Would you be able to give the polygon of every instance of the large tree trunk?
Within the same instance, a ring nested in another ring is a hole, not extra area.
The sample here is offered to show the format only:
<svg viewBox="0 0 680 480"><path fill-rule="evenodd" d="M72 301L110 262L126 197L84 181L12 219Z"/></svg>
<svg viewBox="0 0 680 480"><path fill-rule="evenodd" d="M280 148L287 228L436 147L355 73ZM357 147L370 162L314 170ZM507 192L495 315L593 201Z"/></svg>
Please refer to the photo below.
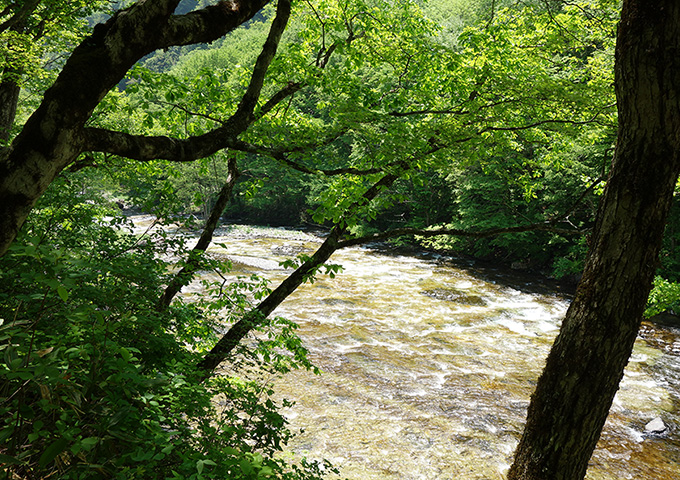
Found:
<svg viewBox="0 0 680 480"><path fill-rule="evenodd" d="M527 423L508 476L509 480L574 480L583 478L633 347L652 282L667 216L680 168L680 3L674 0L651 2L643 0L625 0L623 7L616 51L616 88L619 110L618 142L607 187L599 209L589 255L582 280L539 380L528 411Z"/></svg>

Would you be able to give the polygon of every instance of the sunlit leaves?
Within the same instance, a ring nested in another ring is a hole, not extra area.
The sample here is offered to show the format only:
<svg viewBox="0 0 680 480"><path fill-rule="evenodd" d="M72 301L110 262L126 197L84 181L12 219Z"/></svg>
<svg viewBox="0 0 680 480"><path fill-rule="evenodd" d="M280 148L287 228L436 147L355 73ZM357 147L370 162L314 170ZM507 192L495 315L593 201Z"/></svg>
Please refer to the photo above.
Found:
<svg viewBox="0 0 680 480"><path fill-rule="evenodd" d="M293 435L278 408L291 402L274 400L270 382L261 378L301 368L314 370L292 322L277 318L260 325L257 344L244 345L241 356L232 355L229 374L203 383L192 369L201 353L215 342L217 321L225 327L223 311L231 308L235 317L269 292L266 282L254 277L234 280L226 288L220 276L199 298L178 302L162 313L154 307L169 276L167 259L178 253L184 241L161 229L136 235L125 218L107 216L112 212L101 202L92 202L82 170L53 184L18 239L0 262L0 392L0 451L4 469L16 466L22 475L76 479L97 477L146 478L279 478L318 480L321 476L320 467L304 463L292 467L275 455ZM203 266L225 276L230 264L209 259Z"/></svg>
<svg viewBox="0 0 680 480"><path fill-rule="evenodd" d="M430 20L415 2L372 0L313 0L294 3L293 17L269 71L253 122L239 138L257 147L282 152L310 172L348 167L378 169L389 174L396 164L409 165L398 174L415 179L431 168L445 171L459 165L481 165L482 170L502 172L512 184L523 189L524 199L538 198L541 176L548 165L563 168L579 145L599 151L606 148L615 125L615 109L611 84L616 3L580 1L552 10L540 2L509 10L497 10L480 24L467 26L455 41L439 34L441 26ZM236 31L215 47L193 51L169 73L135 70L127 87L126 100L113 98L110 105L123 107L128 115L120 121L138 132L190 138L220 126L234 113L250 77L250 71L267 31L271 8L246 30ZM369 184L364 180L348 176L318 183L325 185L306 197L318 205L313 220L355 224L362 214L369 220L400 199L385 192L369 205L362 205L361 196ZM271 183L266 166L262 177L248 181ZM257 162L278 162L271 171L286 165L279 157ZM503 168L510 161L520 167Z"/></svg>
<svg viewBox="0 0 680 480"><path fill-rule="evenodd" d="M36 44L30 36L12 31L5 31L0 33L0 71L5 72L5 78L14 80L20 83L25 75L37 75L42 76L45 74L36 60L42 52L38 44Z"/></svg>
<svg viewBox="0 0 680 480"><path fill-rule="evenodd" d="M28 82L35 88L46 78L61 67L65 52L74 47L86 34L88 27L85 18L98 10L105 9L108 3L106 0L87 1L83 0L41 0L32 5L28 2L11 2L3 11L4 16L0 17L0 69L5 79L10 78L19 83Z"/></svg>

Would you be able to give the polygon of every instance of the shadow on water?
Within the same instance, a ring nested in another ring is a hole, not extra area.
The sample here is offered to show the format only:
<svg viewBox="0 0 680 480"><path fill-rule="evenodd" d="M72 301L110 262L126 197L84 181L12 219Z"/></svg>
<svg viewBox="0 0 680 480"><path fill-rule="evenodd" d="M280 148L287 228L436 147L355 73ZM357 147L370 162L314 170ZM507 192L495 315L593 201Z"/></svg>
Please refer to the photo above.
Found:
<svg viewBox="0 0 680 480"><path fill-rule="evenodd" d="M552 295L559 295L566 299L571 299L575 291L577 282L572 278L561 280L557 280L535 270L523 267L515 268L506 264L488 260L483 260L465 256L452 256L440 253L408 247L395 247L382 243L380 244L373 244L363 247L372 254L395 258L405 256L432 262L445 268L461 269L478 278L488 282L512 288L525 293Z"/></svg>

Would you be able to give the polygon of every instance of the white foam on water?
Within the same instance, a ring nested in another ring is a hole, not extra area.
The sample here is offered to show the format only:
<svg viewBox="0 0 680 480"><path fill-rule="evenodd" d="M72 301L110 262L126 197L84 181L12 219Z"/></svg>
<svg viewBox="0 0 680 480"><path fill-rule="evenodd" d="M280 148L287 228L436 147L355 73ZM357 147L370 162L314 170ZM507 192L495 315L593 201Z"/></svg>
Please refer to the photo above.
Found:
<svg viewBox="0 0 680 480"><path fill-rule="evenodd" d="M555 324L544 321L540 321L536 326L536 328L545 333L550 332L552 332L558 329L559 327Z"/></svg>
<svg viewBox="0 0 680 480"><path fill-rule="evenodd" d="M470 289L475 286L474 285L471 281L466 280L462 280L455 283L454 286L456 289L460 289L465 290Z"/></svg>
<svg viewBox="0 0 680 480"><path fill-rule="evenodd" d="M626 427L625 430L629 437L630 438L636 443L640 443L644 441L645 439L644 435L642 432L630 427Z"/></svg>
<svg viewBox="0 0 680 480"><path fill-rule="evenodd" d="M502 319L498 321L498 324L503 326L512 332L520 335L527 336L536 336L536 333L530 331L526 329L525 325L521 322L515 320L507 319Z"/></svg>
<svg viewBox="0 0 680 480"><path fill-rule="evenodd" d="M383 478L369 468L371 454L390 458L407 465L413 455L390 448L390 444L409 445L408 429L427 431L418 438L433 438L432 452L440 445L444 455L425 457L409 472L410 478L432 478L430 466L445 461L481 463L488 454L495 458L493 467L506 472L508 458L517 443L509 440L506 427L524 419L505 418L506 413L515 411L520 394L524 406L532 392L525 385L528 371L539 373L544 361L545 340L557 330L569 301L507 288L470 276L465 271L427 259L381 256L365 248L339 252L328 262L346 267L334 281L321 274L314 285L305 285L279 309L285 317L299 321L301 336L321 369L328 373L311 379L305 372L297 380L294 373L283 380L294 392L301 392L300 405L285 412L287 418L314 438L311 457L329 458L339 466L362 464L370 475L363 478ZM645 367L657 359L639 351L635 353L613 406L615 431L637 443L644 441L643 434L631 426L644 409L666 411L668 400L658 377L651 378ZM241 232L238 239L228 233L215 241L227 244L229 249L215 248L222 255L255 255L275 262L272 249L281 242ZM483 298L487 306L467 306L422 295L423 290L432 288L455 289ZM371 439L387 439L373 452L361 442L356 424L370 424ZM402 411L404 431L398 431L396 421L375 421L376 410ZM274 287L288 272L266 272ZM335 392L347 401L328 404L328 392ZM481 427L471 430L463 426L462 414ZM323 303L327 291L345 302ZM460 443L450 441L458 432L470 440ZM489 420L490 411L503 420L499 423ZM506 385L521 385L508 393L503 391ZM146 217L147 227L154 219Z"/></svg>
<svg viewBox="0 0 680 480"><path fill-rule="evenodd" d="M445 355L449 356L456 355L454 354L456 353L449 349L433 349L428 352L432 355Z"/></svg>

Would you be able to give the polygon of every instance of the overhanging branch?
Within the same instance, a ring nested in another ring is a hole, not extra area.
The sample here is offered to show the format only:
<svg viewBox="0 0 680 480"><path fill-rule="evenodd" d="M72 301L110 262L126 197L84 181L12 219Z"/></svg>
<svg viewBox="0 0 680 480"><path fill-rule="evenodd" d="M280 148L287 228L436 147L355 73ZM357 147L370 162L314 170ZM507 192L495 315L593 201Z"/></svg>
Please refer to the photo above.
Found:
<svg viewBox="0 0 680 480"><path fill-rule="evenodd" d="M312 168L295 161L290 158L289 154L303 152L328 145L337 139L344 132L340 132L317 143L305 145L292 146L288 148L273 148L251 144L247 142L237 141L231 146L234 150L266 156L272 158L293 169L302 173L314 175L336 176L344 174L359 175L367 175L380 173L384 171L384 168L364 168L347 167L331 169Z"/></svg>
<svg viewBox="0 0 680 480"><path fill-rule="evenodd" d="M189 162L206 157L232 145L237 134L229 125L224 125L205 134L184 139L179 139L166 136L155 136L135 135L122 132L99 128L86 128L83 132L85 151L93 151L104 152L139 161L166 160L177 162Z"/></svg>
<svg viewBox="0 0 680 480"><path fill-rule="evenodd" d="M354 214L357 209L376 198L385 188L389 188L406 170L410 169L408 162L402 161L400 172L386 174L365 191L363 195L346 210L343 217L331 230L328 236L316 252L291 274L256 307L246 314L230 328L197 365L198 369L202 371L202 379L208 379L220 363L225 360L240 341L254 329L261 325L265 318L302 284L322 265L326 262L339 247L341 238L346 234L345 218ZM422 155L428 155L437 150L429 150Z"/></svg>
<svg viewBox="0 0 680 480"><path fill-rule="evenodd" d="M216 4L182 15L175 15L170 17L158 37L156 48L160 49L164 48L201 43L209 43L220 38L251 18L272 0L230 0L228 1L220 1Z"/></svg>

